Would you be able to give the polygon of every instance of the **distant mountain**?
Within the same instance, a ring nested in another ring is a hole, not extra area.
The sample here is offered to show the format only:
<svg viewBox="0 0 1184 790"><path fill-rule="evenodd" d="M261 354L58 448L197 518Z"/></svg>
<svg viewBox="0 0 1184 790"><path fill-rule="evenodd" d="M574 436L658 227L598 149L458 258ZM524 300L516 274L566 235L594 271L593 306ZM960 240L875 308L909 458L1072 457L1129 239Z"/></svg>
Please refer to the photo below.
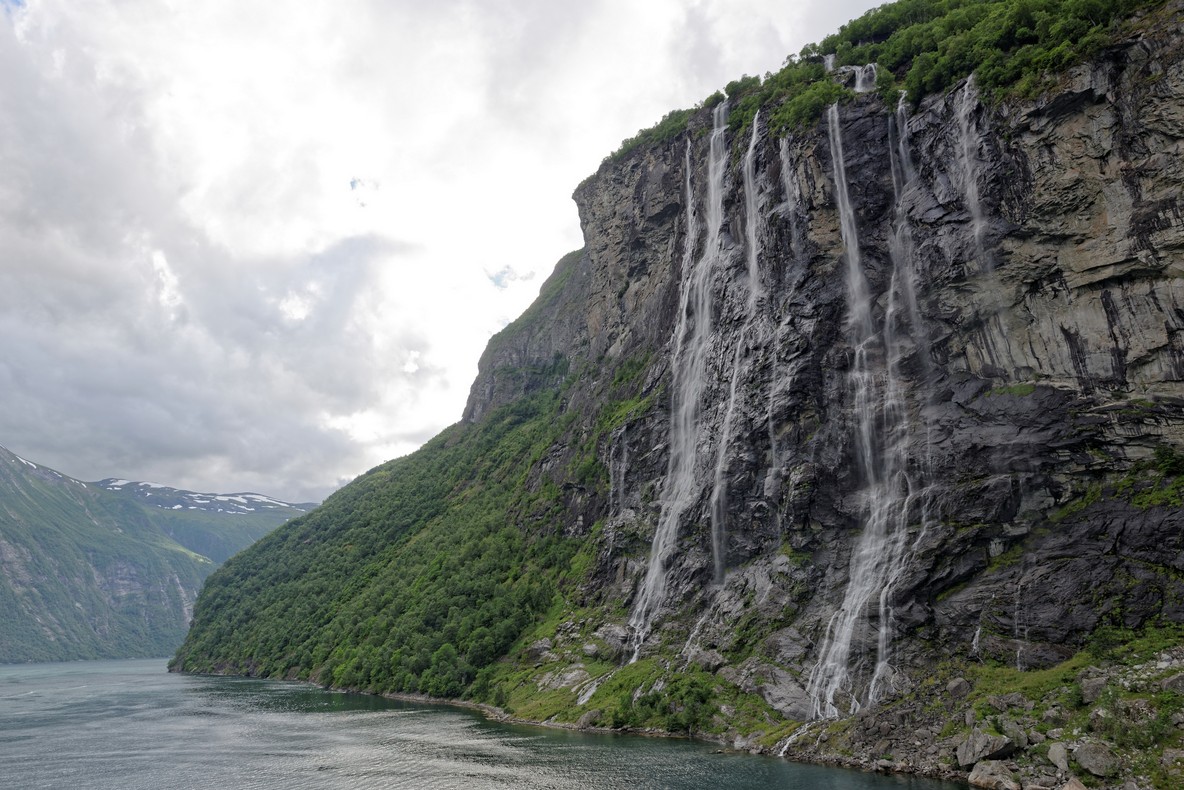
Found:
<svg viewBox="0 0 1184 790"><path fill-rule="evenodd" d="M38 661L164 655L174 650L183 637L192 614L192 604L205 577L224 560L311 505L294 505L257 494L201 494L153 484L110 479L95 483L82 482L18 456L0 446L0 662Z"/></svg>
<svg viewBox="0 0 1184 790"><path fill-rule="evenodd" d="M91 484L142 506L167 535L185 547L220 564L282 523L316 507L316 503L293 504L255 493L212 494L194 492L154 483L108 478Z"/></svg>

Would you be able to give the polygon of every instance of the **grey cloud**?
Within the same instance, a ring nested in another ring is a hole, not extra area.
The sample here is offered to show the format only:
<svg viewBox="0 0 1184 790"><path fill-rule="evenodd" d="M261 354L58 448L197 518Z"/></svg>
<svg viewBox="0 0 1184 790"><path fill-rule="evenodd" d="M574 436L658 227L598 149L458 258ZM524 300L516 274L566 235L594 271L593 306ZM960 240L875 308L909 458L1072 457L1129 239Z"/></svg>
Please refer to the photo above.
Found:
<svg viewBox="0 0 1184 790"><path fill-rule="evenodd" d="M364 445L323 424L322 413L360 411L372 405L391 380L438 375L430 365L403 375L404 357L386 358L353 319L366 305L375 268L416 249L397 241L371 235L341 240L316 255L294 260L246 260L209 242L176 209L176 188L134 126L112 122L112 106L136 103L116 86L97 85L84 69L53 78L31 60L36 52L16 41L10 26L0 20L0 69L6 83L0 98L0 266L0 382L7 396L0 418L0 443L73 476L147 478L207 490L251 488L292 499L316 499L368 464ZM303 321L285 322L274 305L289 291L311 288L317 296ZM163 255L175 280L179 305L163 305L153 255ZM410 330L388 342L396 348L431 349L427 339Z"/></svg>

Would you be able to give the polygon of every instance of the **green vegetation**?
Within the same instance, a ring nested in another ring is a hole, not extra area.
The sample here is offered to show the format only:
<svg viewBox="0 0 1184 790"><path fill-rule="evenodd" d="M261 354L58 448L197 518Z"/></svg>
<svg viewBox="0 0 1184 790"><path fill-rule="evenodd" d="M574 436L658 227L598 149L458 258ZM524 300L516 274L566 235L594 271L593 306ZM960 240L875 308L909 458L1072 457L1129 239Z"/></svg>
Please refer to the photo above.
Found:
<svg viewBox="0 0 1184 790"><path fill-rule="evenodd" d="M634 136L623 141L618 150L613 154L613 158L623 157L636 148L668 143L685 133L690 119L693 114L692 110L683 109L670 111L655 126L640 131Z"/></svg>
<svg viewBox="0 0 1184 790"><path fill-rule="evenodd" d="M186 626L184 598L193 596L214 563L170 539L150 517L149 509L94 486L87 486L41 467L33 467L0 449L0 554L5 555L0 580L0 662L44 661L166 655L182 640Z"/></svg>
<svg viewBox="0 0 1184 790"><path fill-rule="evenodd" d="M986 397L1012 396L1017 397L1026 397L1034 393L1036 389L1036 385L1031 383L1018 383L1016 384L1006 385L994 388L985 394Z"/></svg>
<svg viewBox="0 0 1184 790"><path fill-rule="evenodd" d="M1155 449L1152 458L1136 463L1128 474L1116 485L1116 494L1131 501L1135 506L1143 510L1156 506L1177 507L1184 505L1184 451L1168 446L1162 446Z"/></svg>
<svg viewBox="0 0 1184 790"><path fill-rule="evenodd" d="M973 73L980 94L990 102L1009 96L1032 96L1051 85L1059 72L1096 54L1122 33L1122 22L1137 11L1161 5L1163 0L898 0L872 10L843 26L839 31L789 57L782 69L763 78L746 76L729 84L725 90L730 103L729 126L741 139L760 109L774 134L781 135L815 124L829 105L854 96L824 71L823 57L833 56L836 67L878 64L876 92L891 105L902 88L915 105L927 95L943 92ZM627 140L609 159L620 158L638 146L666 143L685 132L692 111L682 110L667 115L658 125Z"/></svg>
<svg viewBox="0 0 1184 790"><path fill-rule="evenodd" d="M525 628L551 608L558 590L570 581L566 570L581 543L554 530L563 495L555 485L528 479L528 472L566 427L560 392L544 389L491 413L477 425L453 425L414 454L377 467L331 497L319 509L265 538L211 576L196 609L193 629L172 665L190 671L232 670L265 676L310 678L333 686L381 692L418 692L440 697L461 697L477 678L478 672L506 653Z"/></svg>
<svg viewBox="0 0 1184 790"><path fill-rule="evenodd" d="M1111 42L1120 22L1139 9L1158 5L1160 0L899 0L866 13L801 54L835 54L837 65L857 65L874 62L903 81L913 102L918 102L924 95L943 91L973 72L983 94L996 99L1007 93L1030 94L1046 85L1046 74L1060 71L1091 56Z"/></svg>

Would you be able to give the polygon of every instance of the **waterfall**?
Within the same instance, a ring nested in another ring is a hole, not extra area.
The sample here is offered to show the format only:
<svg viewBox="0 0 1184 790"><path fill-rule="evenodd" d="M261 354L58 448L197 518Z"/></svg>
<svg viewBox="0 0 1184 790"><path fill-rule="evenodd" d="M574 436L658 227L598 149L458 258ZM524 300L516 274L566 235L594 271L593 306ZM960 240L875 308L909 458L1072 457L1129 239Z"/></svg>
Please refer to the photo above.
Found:
<svg viewBox="0 0 1184 790"><path fill-rule="evenodd" d="M832 53L833 54L827 54L823 56L823 62L825 71L828 73L834 70L835 66L835 61L836 55Z"/></svg>
<svg viewBox="0 0 1184 790"><path fill-rule="evenodd" d="M785 207L786 217L790 227L791 247L794 262L802 261L804 255L804 248L802 232L799 226L799 219L802 209L801 189L790 158L788 138L782 138L779 145L779 152L782 183L786 198Z"/></svg>
<svg viewBox="0 0 1184 790"><path fill-rule="evenodd" d="M761 295L759 265L758 215L759 211L755 174L755 159L760 117L758 111L753 120L751 139L742 164L742 176L746 210L746 233L748 289L745 321L738 335L733 354L729 395L717 451L711 499L712 549L714 580L717 585L723 583L726 567L726 545L727 495L726 478L728 453L737 400L737 392L741 369L741 353L753 329L757 315L757 305Z"/></svg>
<svg viewBox="0 0 1184 790"><path fill-rule="evenodd" d="M706 225L707 236L699 258L694 255L699 228L691 177L691 143L688 139L685 154L686 236L682 263L678 317L673 339L671 415L667 472L662 495L662 508L655 531L646 575L636 599L629 622L633 652L631 661L635 661L652 627L655 615L664 600L670 563L676 547L679 523L683 514L700 493L695 478L698 455L698 424L712 334L711 293L712 275L722 252L723 182L728 155L725 139L727 103L722 101L713 111L713 128L709 143Z"/></svg>
<svg viewBox="0 0 1184 790"><path fill-rule="evenodd" d="M717 451L710 504L713 569L713 578L716 584L723 584L726 566L726 529L727 507L726 484L727 453L736 403L736 398L740 369L740 359L746 333L746 327L738 335L732 358L732 372L729 389L729 396Z"/></svg>
<svg viewBox="0 0 1184 790"><path fill-rule="evenodd" d="M911 277L911 259L893 255L893 272L882 330L877 331L873 314L874 303L862 267L856 219L849 195L837 103L828 110L828 129L832 156L836 203L840 214L840 230L845 250L848 308L847 330L854 357L850 373L855 425L855 452L866 511L863 531L852 548L847 585L841 608L830 618L818 660L810 675L807 690L813 699L816 718L839 716L838 694L845 693L851 713L878 700L891 680L892 670L888 660L892 636L892 592L907 564L909 514L917 508L919 495L909 475L910 430L906 390L899 369L912 344L899 330L902 283ZM872 626L866 616L874 598L878 623L875 666L862 704L853 675L852 652L854 640ZM904 160L893 165L903 173L912 167Z"/></svg>
<svg viewBox="0 0 1184 790"><path fill-rule="evenodd" d="M625 499L626 477L628 466L628 425L622 425L615 437L610 452L610 487L609 502L610 514L617 514L623 511L625 507Z"/></svg>
<svg viewBox="0 0 1184 790"><path fill-rule="evenodd" d="M746 215L746 228L748 288L747 320L750 325L755 320L758 302L762 293L759 268L759 240L758 236L759 204L755 170L756 150L759 137L760 114L758 109L753 119L750 142L742 164L742 176Z"/></svg>
<svg viewBox="0 0 1184 790"><path fill-rule="evenodd" d="M905 302L910 328L916 341L916 348L921 357L927 377L931 372L930 341L920 314L917 297L919 275L913 262L913 238L906 214L905 194L913 185L917 177L909 148L909 138L906 93L902 90L895 114L889 120L889 138L895 202L893 233L890 242L890 256L894 263L894 275L901 273L900 286Z"/></svg>
<svg viewBox="0 0 1184 790"><path fill-rule="evenodd" d="M782 186L785 194L784 215L789 226L792 261L796 264L804 266L806 256L804 235L802 227L805 221L801 188L790 155L789 140L786 136L779 141L779 155ZM765 481L764 492L766 499L773 500L779 497L782 473L778 433L776 428L774 409L777 393L791 387L793 380L792 374L787 380L782 381L781 361L778 352L779 343L774 342L772 349L773 360L768 399L767 417L770 454L769 468ZM789 289L779 297L781 305L792 305L800 279L794 279ZM776 516L780 520L780 509L775 509ZM787 318L783 325L789 323Z"/></svg>
<svg viewBox="0 0 1184 790"><path fill-rule="evenodd" d="M974 78L972 74L967 80L959 96L956 118L959 130L959 144L958 157L962 172L963 190L967 209L971 217L973 236L979 265L985 269L989 269L990 265L986 255L983 241L984 219L977 181L977 169L976 160L977 138L972 127L971 116L977 103L974 86Z"/></svg>
<svg viewBox="0 0 1184 790"><path fill-rule="evenodd" d="M856 69L856 75L854 89L856 93L863 93L871 91L875 89L877 77L877 68L875 63L870 63Z"/></svg>

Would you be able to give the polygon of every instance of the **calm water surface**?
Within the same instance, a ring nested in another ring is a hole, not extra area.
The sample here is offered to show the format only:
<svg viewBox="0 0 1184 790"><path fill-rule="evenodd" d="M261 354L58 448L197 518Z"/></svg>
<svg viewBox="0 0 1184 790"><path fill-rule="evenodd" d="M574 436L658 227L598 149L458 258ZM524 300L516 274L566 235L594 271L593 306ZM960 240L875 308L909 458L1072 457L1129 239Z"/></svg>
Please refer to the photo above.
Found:
<svg viewBox="0 0 1184 790"><path fill-rule="evenodd" d="M804 790L948 790L956 785L797 765L773 758L712 754L713 746L684 741L580 733L494 723L468 711L395 702L373 697L332 693L302 684L167 674L164 659L0 666L0 786L14 790L30 788L153 790L288 788L365 790L369 788L594 790L790 788Z"/></svg>

